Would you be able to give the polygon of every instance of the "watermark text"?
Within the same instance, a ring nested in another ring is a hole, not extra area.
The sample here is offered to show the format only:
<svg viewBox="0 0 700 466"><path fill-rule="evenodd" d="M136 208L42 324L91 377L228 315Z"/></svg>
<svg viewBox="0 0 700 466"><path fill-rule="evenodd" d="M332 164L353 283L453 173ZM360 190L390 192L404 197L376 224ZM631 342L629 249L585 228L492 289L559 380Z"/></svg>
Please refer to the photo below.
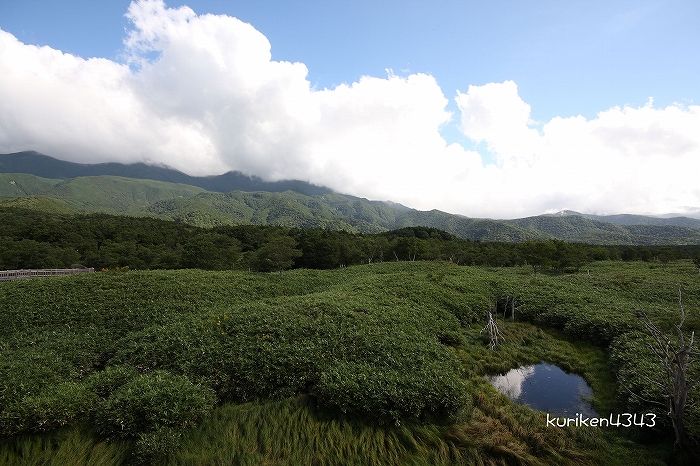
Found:
<svg viewBox="0 0 700 466"><path fill-rule="evenodd" d="M652 413L638 414L623 413L615 415L611 413L609 417L586 417L578 412L574 418L562 417L552 417L547 413L546 427L551 427L597 427L655 427L656 414Z"/></svg>

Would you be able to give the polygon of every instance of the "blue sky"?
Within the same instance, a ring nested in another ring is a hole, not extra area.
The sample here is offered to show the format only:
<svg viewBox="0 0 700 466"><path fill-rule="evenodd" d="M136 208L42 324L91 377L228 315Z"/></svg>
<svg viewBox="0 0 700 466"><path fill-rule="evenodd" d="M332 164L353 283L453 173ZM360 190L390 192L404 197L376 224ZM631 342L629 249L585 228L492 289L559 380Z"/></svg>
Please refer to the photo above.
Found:
<svg viewBox="0 0 700 466"><path fill-rule="evenodd" d="M445 161L446 171L464 170L465 175L451 180L453 188L434 195L434 184L426 183L420 195L411 195L413 189L401 189L399 179L379 189L382 178L366 177L367 167L347 171L346 159L294 159L294 153L279 155L289 162L274 161L277 170L265 170L270 163L244 162L224 151L207 132L212 154L222 163L195 164L212 172L236 169L272 179L286 175L305 178L353 194L407 203L419 208L439 208L472 216L512 217L566 208L601 213L633 212L638 213L692 212L700 206L700 195L692 185L671 188L672 168L698 168L695 109L700 99L700 30L695 23L700 15L700 1L534 1L530 2L326 1L194 1L165 3L170 12L185 4L197 15L228 15L251 25L269 41L272 62L304 63L312 98L338 100L322 90L360 82L362 76L390 82L410 93L419 87L427 94L416 93L415 112L433 112L439 105L450 118L434 114L424 130L438 133L447 147L456 143L466 155L456 155L454 146L447 159L463 157L455 165ZM131 56L133 68L134 48L125 48L126 33L138 28L135 21L124 16L132 2L2 0L0 4L0 28L25 45L44 46L85 59L98 56L123 65ZM628 185L615 178L605 181L610 197L626 196L625 202L612 202L601 195L600 186L567 190L567 182L533 192L525 203L523 191L547 178L581 170L580 159L565 167L542 147L552 145L576 158L595 150L618 150L589 164L601 163L586 176L639 164L631 157L640 156L646 170L658 171L658 165L670 168L664 190L638 181L653 178L651 171L627 179ZM301 129L290 132L287 144L303 139L299 151L328 151L342 143L307 141ZM32 145L32 135L21 138L0 140L0 149L54 148L47 140ZM475 195L475 181L488 178L510 195ZM107 153L91 158L56 149L52 155L99 163L110 158ZM180 155L151 159L193 172ZM576 127L581 127L579 147L568 147L561 142ZM650 136L653 155L646 154L644 147L631 147L624 141L638 141ZM164 52L151 44L136 53L148 59ZM409 77L428 75L435 81L410 87ZM676 136L667 132L680 117L687 132ZM334 167L350 173L345 179L328 175ZM556 126L561 134L555 139L546 139L547 124L552 135ZM431 85L440 91L446 102L438 104ZM271 161L267 154L250 153L249 157ZM120 161L149 159L143 153ZM294 171L290 159L309 170ZM458 200L463 194L476 198L472 203ZM474 153L479 155L481 167L472 166ZM478 126L486 119L494 124L491 129ZM406 170L414 173L423 166L419 162ZM589 127L585 129L574 118L580 115ZM398 163L395 154L383 167ZM457 92L472 96L458 102ZM666 147L655 147L656 140L667 141ZM407 132L399 126L390 126L400 134ZM387 90L376 89L379 101ZM386 117L392 121L403 118L400 114ZM476 126L464 123L470 114ZM618 154L620 159L604 166ZM409 147L423 142L405 142ZM568 121L566 129L557 122ZM431 182L441 179L436 172Z"/></svg>
<svg viewBox="0 0 700 466"><path fill-rule="evenodd" d="M187 5L197 13L229 14L251 24L272 42L272 59L306 63L311 83L319 88L357 81L362 75L381 76L388 67L396 73L421 72L435 76L447 97L471 85L515 80L522 98L532 106L532 119L542 121L558 116L582 115L589 118L613 106L644 105L651 96L660 107L677 102L700 102L700 53L699 2L639 1L525 1L495 2L439 1L189 1L166 2L169 7ZM45 45L86 58L103 57L118 60L123 47L124 29L131 27L124 15L131 1L87 1L3 0L0 4L0 27L27 44Z"/></svg>

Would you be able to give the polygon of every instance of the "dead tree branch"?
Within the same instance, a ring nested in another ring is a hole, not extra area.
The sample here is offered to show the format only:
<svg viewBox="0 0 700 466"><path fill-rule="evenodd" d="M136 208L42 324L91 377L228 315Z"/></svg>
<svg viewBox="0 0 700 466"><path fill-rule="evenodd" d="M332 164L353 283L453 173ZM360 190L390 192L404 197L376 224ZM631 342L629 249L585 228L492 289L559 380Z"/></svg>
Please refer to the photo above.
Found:
<svg viewBox="0 0 700 466"><path fill-rule="evenodd" d="M505 338L498 327L497 323L493 316L494 309L490 306L487 315L487 323L485 327L481 330L480 334L485 331L489 333L490 341L489 347L492 351L496 348L500 340L505 340Z"/></svg>
<svg viewBox="0 0 700 466"><path fill-rule="evenodd" d="M686 339L682 329L686 317L682 299L682 294L679 286L680 321L676 326L676 339L660 330L649 318L645 312L640 311L638 315L644 322L645 330L652 340L648 346L655 358L661 363L662 371L653 378L646 376L641 376L644 380L660 388L664 403L653 402L664 405L672 422L676 437L675 445L681 448L687 448L689 440L683 421L684 413L692 404L688 404L688 395L692 387L700 381L699 377L688 380L688 367L700 353L694 351L694 332L691 332L689 340ZM647 402L651 402L635 394L628 389L634 396Z"/></svg>

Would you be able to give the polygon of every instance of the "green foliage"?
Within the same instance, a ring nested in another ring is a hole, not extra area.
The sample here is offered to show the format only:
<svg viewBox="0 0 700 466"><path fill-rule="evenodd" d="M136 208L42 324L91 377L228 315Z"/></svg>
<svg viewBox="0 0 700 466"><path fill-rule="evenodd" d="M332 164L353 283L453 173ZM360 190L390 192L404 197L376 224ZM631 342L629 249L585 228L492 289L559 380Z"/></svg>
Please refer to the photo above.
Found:
<svg viewBox="0 0 700 466"><path fill-rule="evenodd" d="M214 270L221 270L232 269L236 263L240 253L240 243L237 239L224 235L216 233L205 233L203 232L191 238L184 244L181 262L185 268L196 268Z"/></svg>
<svg viewBox="0 0 700 466"><path fill-rule="evenodd" d="M400 424L401 420L407 418L439 420L443 421L451 416L456 416L466 404L468 399L464 382L454 377L447 377L438 364L423 364L410 367L382 367L348 361L341 361L321 373L320 380L312 392L324 406L330 407L345 413L385 423Z"/></svg>
<svg viewBox="0 0 700 466"><path fill-rule="evenodd" d="M78 420L85 418L91 413L97 401L97 396L82 385L74 382L66 382L53 386L49 386L39 394L26 396L20 400L6 404L0 416L1 435L14 435L28 431L33 432L48 431L74 423Z"/></svg>
<svg viewBox="0 0 700 466"><path fill-rule="evenodd" d="M12 270L23 268L41 269L42 268L62 268L78 262L80 255L75 249L57 247L51 244L44 242L39 242L28 239L22 239L18 241L12 241L5 238L0 238L0 268Z"/></svg>
<svg viewBox="0 0 700 466"><path fill-rule="evenodd" d="M86 387L96 394L101 398L107 398L118 389L137 376L138 372L135 367L127 365L113 365L105 368L104 370L92 373L85 381Z"/></svg>
<svg viewBox="0 0 700 466"><path fill-rule="evenodd" d="M204 381L215 389L222 399L248 400L260 397L286 397L315 390L321 402L336 406L337 391L315 388L326 372L337 369L345 360L364 364L363 376L376 374L378 369L403 375L403 388L412 392L401 395L407 402L422 406L417 412L402 407L395 410L403 416L420 415L424 407L442 415L449 412L438 404L442 402L432 396L437 392L453 390L460 372L457 360L438 341L446 335L458 335L459 323L447 313L423 312L416 316L410 307L399 304L399 309L391 310L365 299L350 303L339 300L342 294L320 295L315 298L291 297L214 314L202 319L192 318L130 334L115 345L119 349L110 360L110 364L127 364L142 370L165 369ZM369 396L370 387L363 387L358 394L351 411L358 413L369 412L363 404ZM391 400L387 398L376 403L385 405L380 418L389 418ZM428 376L433 373L441 374L439 380Z"/></svg>
<svg viewBox="0 0 700 466"><path fill-rule="evenodd" d="M286 236L281 236L272 239L257 251L255 261L256 269L262 271L269 271L274 270L282 274L283 270L290 268L294 265L294 259L299 258L302 254L302 250L296 249L297 243L293 238Z"/></svg>
<svg viewBox="0 0 700 466"><path fill-rule="evenodd" d="M7 201L0 201L0 205L11 205L62 213L81 212L101 212L156 217L205 228L250 224L358 232L373 234L406 227L439 229L459 237L475 241L504 242L544 241L553 239L594 244L628 244L635 245L698 244L700 237L698 222L691 219L664 220L640 217L634 219L644 224L633 225L626 221L615 223L616 218L602 222L579 215L534 217L504 221L468 218L435 210L424 212L389 203L368 201L290 182L286 192L208 192L196 186L114 176L84 176L62 181L45 179L21 174L6 174L5 185L0 177L0 195L19 196ZM174 177L192 182L201 181L180 174ZM301 194L298 188L319 193L315 195ZM414 243L419 249L425 243ZM202 185L213 185L204 181Z"/></svg>
<svg viewBox="0 0 700 466"><path fill-rule="evenodd" d="M51 179L43 178L32 175L20 173L0 173L0 197L30 196L43 194L48 191L57 184L62 181L58 179Z"/></svg>
<svg viewBox="0 0 700 466"><path fill-rule="evenodd" d="M196 426L213 408L216 398L212 390L191 383L186 377L174 375L166 371L159 370L136 377L117 389L97 408L94 421L98 434L111 438L121 438L138 437L143 434L152 433L162 428L181 430Z"/></svg>
<svg viewBox="0 0 700 466"><path fill-rule="evenodd" d="M693 264L697 267L699 272L700 272L700 251L695 251L693 254L692 258Z"/></svg>
<svg viewBox="0 0 700 466"><path fill-rule="evenodd" d="M409 425L417 446L401 441L385 451L397 456L394 464L410 464L411 454L427 465L441 447L428 447L418 425L442 426L436 445L448 438L472 439L454 443L473 460L480 453L491 458L528 458L543 458L568 446L579 452L588 441L567 433L553 443L540 442L552 433L542 430L543 420L504 414L508 401L487 402L497 395L474 383L482 375L545 359L592 379L596 398L606 396L605 409L622 413L626 408L614 408L615 378L600 354L594 363L584 364L570 346L561 345L537 328L517 322L523 320L561 329L564 334L605 345L611 342L622 358L645 360L644 352L621 343L639 328L633 312L642 306L661 328L672 328L678 317L666 311L677 304L677 283L683 287L688 332L700 328L697 271L690 261L669 262L665 267L653 263L604 261L589 264L590 272L565 274L533 273L529 268L458 267L448 263L396 261L323 271L293 270L281 275L226 271L132 271L122 274L95 274L0 283L0 419L4 436L47 429L80 424L109 401L120 400L119 409L127 409L125 390L135 380L165 371L217 396L220 401L237 403L308 395L319 416L327 416L364 426L379 437L380 430ZM497 296L516 296L516 322L499 323L507 341L491 352L479 338L484 312ZM132 437L134 451L146 459L148 449L179 437L176 425L159 433L153 423ZM273 440L261 440L255 451L239 444L238 453L221 453L245 461L263 461ZM241 249L255 241L254 229L242 229ZM293 464L305 455L275 457L279 464ZM456 456L434 460L435 464L459 464ZM488 448L489 432L498 432L499 440ZM621 377L633 377L634 366L620 372ZM699 424L693 420L688 427L696 437ZM292 439L279 433L268 438ZM260 239L259 247L275 236ZM53 410L65 403L67 411ZM627 401L619 389L620 403ZM153 459L163 453L153 449ZM179 438L186 443L190 432ZM688 417L698 416L695 407Z"/></svg>
<svg viewBox="0 0 700 466"><path fill-rule="evenodd" d="M551 243L528 241L518 245L518 248L521 254L528 264L532 266L534 273L543 268L551 265L553 261L552 258L556 251L555 244Z"/></svg>
<svg viewBox="0 0 700 466"><path fill-rule="evenodd" d="M212 270L238 269L262 271L283 270L291 267L327 269L365 263L392 261L441 260L460 265L516 266L528 263L537 271L552 269L560 273L577 271L587 262L621 257L625 260L641 259L666 264L670 261L691 257L699 250L698 246L605 248L566 243L561 241L510 243L473 242L458 238L444 231L426 227L410 227L374 235L354 234L343 231L320 230L248 225L218 227L210 231L182 224L148 218L118 217L101 214L73 216L56 215L34 211L0 207L0 220L4 227L0 237L0 269L35 268L63 268L78 263L101 270L128 267L132 269L163 269L196 268Z"/></svg>
<svg viewBox="0 0 700 466"><path fill-rule="evenodd" d="M173 322L155 325L142 330L131 332L114 344L114 350L109 352L111 357L104 372L115 371L114 378L121 375L116 368L129 368L143 372L155 370L167 370L175 374L185 375L194 380L199 381L216 390L220 397L226 397L230 389L231 375L223 369L226 362L230 357L208 321L198 316L179 318Z"/></svg>
<svg viewBox="0 0 700 466"><path fill-rule="evenodd" d="M166 426L159 426L154 430L141 433L134 447L134 458L136 463L145 464L154 464L162 461L171 453L179 448L183 433L180 429L176 429Z"/></svg>

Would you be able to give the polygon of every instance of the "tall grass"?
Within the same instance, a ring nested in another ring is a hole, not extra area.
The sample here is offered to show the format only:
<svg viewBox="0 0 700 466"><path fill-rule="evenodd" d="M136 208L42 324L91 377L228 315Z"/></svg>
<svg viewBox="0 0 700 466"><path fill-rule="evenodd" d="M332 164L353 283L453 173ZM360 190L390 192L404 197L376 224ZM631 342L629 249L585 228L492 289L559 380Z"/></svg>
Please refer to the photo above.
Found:
<svg viewBox="0 0 700 466"><path fill-rule="evenodd" d="M52 433L39 436L22 436L6 442L0 445L0 464L4 466L119 466L128 464L131 449L129 443L121 442L110 443L96 439L80 426L76 426Z"/></svg>
<svg viewBox="0 0 700 466"><path fill-rule="evenodd" d="M195 466L226 464L315 465L464 465L479 464L490 465L519 463L529 465L552 464L593 464L592 456L578 451L570 432L546 433L541 417L526 409L510 410L501 406L502 400L493 401L484 392L478 399L478 406L473 406L458 423L447 425L408 423L397 426L376 426L341 417L331 417L316 408L309 398L303 397L271 403L253 403L224 406L186 439L180 451L171 455L168 465Z"/></svg>

